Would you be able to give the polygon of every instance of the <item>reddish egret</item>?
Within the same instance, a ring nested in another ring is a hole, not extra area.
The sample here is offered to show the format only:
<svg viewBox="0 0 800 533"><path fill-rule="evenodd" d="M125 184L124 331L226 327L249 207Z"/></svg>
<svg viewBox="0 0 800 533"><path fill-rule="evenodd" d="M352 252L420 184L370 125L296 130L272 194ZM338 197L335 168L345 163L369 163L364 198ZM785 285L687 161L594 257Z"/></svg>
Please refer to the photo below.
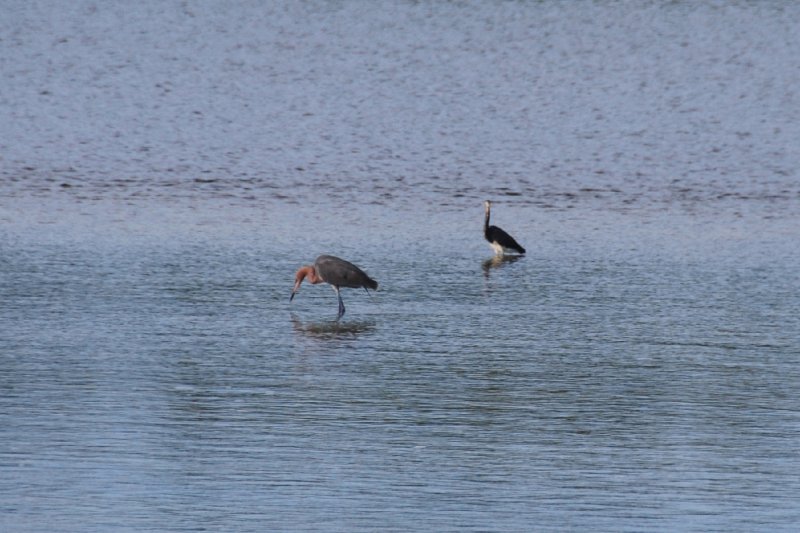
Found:
<svg viewBox="0 0 800 533"><path fill-rule="evenodd" d="M494 250L496 255L501 255L514 252L521 254L525 254L525 249L517 243L515 239L502 229L496 226L489 226L491 201L485 200L485 215L484 234L486 239Z"/></svg>
<svg viewBox="0 0 800 533"><path fill-rule="evenodd" d="M340 294L340 287L358 288L362 287L368 292L368 288L376 290L378 286L377 282L369 277L364 271L351 263L340 258L328 255L319 255L313 265L307 265L300 268L296 273L294 286L290 298L291 302L306 277L310 283L315 284L323 282L330 284L336 292L339 306L337 320L345 314L345 307Z"/></svg>

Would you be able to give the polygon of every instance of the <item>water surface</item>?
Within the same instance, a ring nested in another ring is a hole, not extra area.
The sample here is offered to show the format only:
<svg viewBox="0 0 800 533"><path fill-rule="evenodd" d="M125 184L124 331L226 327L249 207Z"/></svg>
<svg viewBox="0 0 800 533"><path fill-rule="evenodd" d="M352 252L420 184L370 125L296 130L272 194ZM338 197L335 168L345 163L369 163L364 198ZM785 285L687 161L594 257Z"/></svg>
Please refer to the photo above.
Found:
<svg viewBox="0 0 800 533"><path fill-rule="evenodd" d="M0 403L0 526L5 531L265 531L794 530L800 521L800 349L800 286L797 86L799 9L785 4L427 3L318 3L234 6L9 2L0 21ZM336 295L326 286L305 285L290 305L293 272L322 252L351 259L381 283L378 293L343 290L348 314L336 323ZM483 199L494 199L494 222L512 233L530 252L524 258L494 261L481 233Z"/></svg>

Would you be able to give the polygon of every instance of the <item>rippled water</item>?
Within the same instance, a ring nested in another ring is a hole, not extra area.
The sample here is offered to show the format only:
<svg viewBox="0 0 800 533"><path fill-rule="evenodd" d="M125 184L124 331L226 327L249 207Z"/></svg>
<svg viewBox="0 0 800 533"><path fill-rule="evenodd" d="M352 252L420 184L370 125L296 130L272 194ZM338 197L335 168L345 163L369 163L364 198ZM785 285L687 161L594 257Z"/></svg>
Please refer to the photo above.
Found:
<svg viewBox="0 0 800 533"><path fill-rule="evenodd" d="M800 277L797 95L800 8L782 3L310 3L263 5L119 4L7 2L0 24L0 525L2 531L265 531L793 530L800 521ZM336 323L336 297L329 287L305 285L290 305L293 271L320 253L332 253L356 262L381 283L378 293L343 290L348 314ZM527 257L495 261L481 235L482 199L495 199L494 222L511 232L529 251Z"/></svg>

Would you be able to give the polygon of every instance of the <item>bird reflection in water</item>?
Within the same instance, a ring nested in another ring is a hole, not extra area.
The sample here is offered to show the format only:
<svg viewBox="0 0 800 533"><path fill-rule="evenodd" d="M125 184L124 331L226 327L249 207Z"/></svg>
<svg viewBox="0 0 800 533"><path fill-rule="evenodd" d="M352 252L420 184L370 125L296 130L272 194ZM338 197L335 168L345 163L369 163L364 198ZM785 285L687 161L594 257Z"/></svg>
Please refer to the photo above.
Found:
<svg viewBox="0 0 800 533"><path fill-rule="evenodd" d="M492 270L511 264L523 258L523 255L496 255L482 262L482 269L486 278L489 277Z"/></svg>
<svg viewBox="0 0 800 533"><path fill-rule="evenodd" d="M312 322L303 322L293 313L291 313L291 320L294 331L309 337L319 339L330 339L355 338L365 333L367 333L375 329L375 321L364 321L342 322L339 319L330 321Z"/></svg>

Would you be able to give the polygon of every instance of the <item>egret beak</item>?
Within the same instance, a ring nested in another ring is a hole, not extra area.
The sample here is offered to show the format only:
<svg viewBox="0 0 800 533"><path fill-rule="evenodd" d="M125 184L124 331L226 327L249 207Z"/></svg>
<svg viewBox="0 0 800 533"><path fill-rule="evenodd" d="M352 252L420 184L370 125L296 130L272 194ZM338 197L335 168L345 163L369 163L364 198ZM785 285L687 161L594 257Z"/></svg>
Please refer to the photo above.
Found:
<svg viewBox="0 0 800 533"><path fill-rule="evenodd" d="M291 302L295 296L295 295L299 290L302 279L298 279L295 283L295 284L292 290L289 301Z"/></svg>
<svg viewBox="0 0 800 533"><path fill-rule="evenodd" d="M309 280L313 283L315 283L315 279L313 276L313 269L311 266L300 267L295 276L295 281L290 298L290 302L292 301L295 295L299 290L301 284L306 277L311 272L312 276Z"/></svg>

